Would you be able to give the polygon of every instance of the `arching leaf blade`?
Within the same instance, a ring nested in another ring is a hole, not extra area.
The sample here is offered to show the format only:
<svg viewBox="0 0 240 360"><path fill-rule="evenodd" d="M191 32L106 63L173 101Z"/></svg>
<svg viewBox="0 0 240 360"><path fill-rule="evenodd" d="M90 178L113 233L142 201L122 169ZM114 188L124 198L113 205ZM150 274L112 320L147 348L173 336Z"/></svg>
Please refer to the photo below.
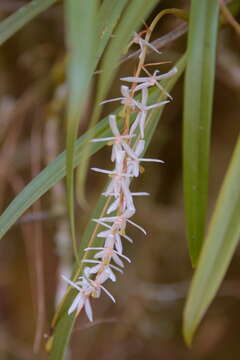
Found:
<svg viewBox="0 0 240 360"><path fill-rule="evenodd" d="M240 236L240 189L239 185L240 171L240 136L236 147L217 201L200 257L198 265L195 273L192 282L184 312L184 335L187 343L190 344L197 328L207 310L217 291L226 272L235 250Z"/></svg>
<svg viewBox="0 0 240 360"><path fill-rule="evenodd" d="M200 1L196 0L192 0L191 4L190 21L188 39L188 58L186 71L184 97L184 124L183 147L183 157L184 197L187 235L189 247L189 251L193 266L197 263L204 236L208 199L208 181L209 151L212 111L215 73L216 48L218 24L219 5L217 0L210 1L206 0Z"/></svg>
<svg viewBox="0 0 240 360"><path fill-rule="evenodd" d="M75 237L74 202L74 166L73 162L74 150L74 144L76 140L80 121L85 107L91 77L93 73L95 50L97 34L97 14L98 0L85 1L65 0L66 37L69 57L67 67L68 90L67 119L66 163L67 175L67 201L71 234L72 236L75 256L77 256L76 242Z"/></svg>
<svg viewBox="0 0 240 360"><path fill-rule="evenodd" d="M144 20L154 8L154 6L160 1L156 0L133 0L129 2L124 10L121 18L115 29L114 36L111 41L103 58L99 83L97 88L96 103L91 121L91 126L94 126L100 116L101 110L101 106L98 105L106 95L116 72L118 68L117 65L133 34L142 25ZM83 197L88 163L85 153L83 156L83 164L79 178L78 184L79 188L79 195L81 199ZM86 149L86 155L88 150Z"/></svg>
<svg viewBox="0 0 240 360"><path fill-rule="evenodd" d="M15 34L15 33L31 21L37 16L47 9L59 0L35 0L21 7L15 12L9 16L0 23L0 46Z"/></svg>

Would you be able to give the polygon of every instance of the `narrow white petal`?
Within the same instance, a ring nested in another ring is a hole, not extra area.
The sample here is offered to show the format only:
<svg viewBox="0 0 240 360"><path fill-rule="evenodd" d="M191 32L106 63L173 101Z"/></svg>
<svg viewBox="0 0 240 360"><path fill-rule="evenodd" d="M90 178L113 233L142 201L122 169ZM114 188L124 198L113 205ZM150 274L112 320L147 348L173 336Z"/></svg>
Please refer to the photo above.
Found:
<svg viewBox="0 0 240 360"><path fill-rule="evenodd" d="M159 107L166 104L170 102L169 100L165 100L167 101L162 101L162 102L150 105L146 107L146 110L148 110Z"/></svg>
<svg viewBox="0 0 240 360"><path fill-rule="evenodd" d="M131 126L130 131L131 136L133 134L134 134L135 131L139 123L139 114L138 114L135 120Z"/></svg>
<svg viewBox="0 0 240 360"><path fill-rule="evenodd" d="M138 157L141 155L144 150L145 146L145 140L141 139L141 141L140 139L136 147L135 153L136 153Z"/></svg>
<svg viewBox="0 0 240 360"><path fill-rule="evenodd" d="M124 97L127 98L130 96L130 91L128 86L122 85L121 88L121 92Z"/></svg>
<svg viewBox="0 0 240 360"><path fill-rule="evenodd" d="M125 234L122 234L120 235L131 243L133 243L133 241L129 236Z"/></svg>
<svg viewBox="0 0 240 360"><path fill-rule="evenodd" d="M127 143L123 142L122 145L127 154L131 157L135 159L137 159L137 157L133 150L131 148Z"/></svg>
<svg viewBox="0 0 240 360"><path fill-rule="evenodd" d="M140 226L132 221L128 219L127 220L128 222L140 230L146 235L147 235L146 231Z"/></svg>
<svg viewBox="0 0 240 360"><path fill-rule="evenodd" d="M93 219L91 220L97 223L110 229L112 228L107 224L106 224L102 221L99 219Z"/></svg>
<svg viewBox="0 0 240 360"><path fill-rule="evenodd" d="M131 263L131 260L126 256L121 253L118 252L114 250L115 253L119 256L120 256L130 263Z"/></svg>
<svg viewBox="0 0 240 360"><path fill-rule="evenodd" d="M91 267L88 272L90 273L88 274L95 274L99 271L101 264L100 263L96 265Z"/></svg>
<svg viewBox="0 0 240 360"><path fill-rule="evenodd" d="M78 309L79 311L83 304L82 294L80 292L75 298L72 303L69 309L68 310L68 315L69 315Z"/></svg>
<svg viewBox="0 0 240 360"><path fill-rule="evenodd" d="M85 259L86 260L82 260L82 263L90 263L101 264L101 261L97 260Z"/></svg>
<svg viewBox="0 0 240 360"><path fill-rule="evenodd" d="M123 268L124 267L124 263L122 261L116 253L113 253L112 258L115 263L119 266Z"/></svg>
<svg viewBox="0 0 240 360"><path fill-rule="evenodd" d="M105 281L109 279L109 273L104 270L102 272L96 276L96 282L100 283L101 284L105 282Z"/></svg>
<svg viewBox="0 0 240 360"><path fill-rule="evenodd" d="M102 173L111 175L115 173L112 171L107 170L98 168L91 168L92 171L93 169L93 171Z"/></svg>
<svg viewBox="0 0 240 360"><path fill-rule="evenodd" d="M150 195L150 193L144 192L132 192L131 195L134 196L146 196Z"/></svg>
<svg viewBox="0 0 240 360"><path fill-rule="evenodd" d="M122 81L131 82L137 83L141 83L144 82L148 80L148 77L124 77L119 79Z"/></svg>
<svg viewBox="0 0 240 360"><path fill-rule="evenodd" d="M95 138L90 141L92 142L96 142L109 141L117 139L114 137L106 137L104 138Z"/></svg>
<svg viewBox="0 0 240 360"><path fill-rule="evenodd" d="M109 263L109 267L110 267L119 272L123 274L123 270L114 265L110 264ZM110 268L109 270L111 270Z"/></svg>
<svg viewBox="0 0 240 360"><path fill-rule="evenodd" d="M119 234L115 234L115 245L116 249L118 252L118 253L122 254L123 248L121 238Z"/></svg>
<svg viewBox="0 0 240 360"><path fill-rule="evenodd" d="M177 68L175 67L168 72L164 74L157 76L156 77L157 80L165 79L170 77L176 74L177 72Z"/></svg>
<svg viewBox="0 0 240 360"><path fill-rule="evenodd" d="M119 199L116 199L109 207L107 211L107 214L109 214L116 210L118 208L119 204Z"/></svg>
<svg viewBox="0 0 240 360"><path fill-rule="evenodd" d="M102 259L107 257L107 256L104 250L102 251L101 251L95 254L94 257L94 258L98 259L98 258Z"/></svg>
<svg viewBox="0 0 240 360"><path fill-rule="evenodd" d="M85 311L88 318L91 323L93 320L93 316L91 304L89 299L87 298L86 297L84 304Z"/></svg>
<svg viewBox="0 0 240 360"><path fill-rule="evenodd" d="M105 287L101 285L102 286L100 286L103 291L107 294L114 303L116 303L116 301L114 297L112 295Z"/></svg>
<svg viewBox="0 0 240 360"><path fill-rule="evenodd" d="M147 82L143 82L145 83L142 83L136 86L134 90L136 92L140 90L143 90L144 88L148 88L149 86L153 86L151 85Z"/></svg>
<svg viewBox="0 0 240 360"><path fill-rule="evenodd" d="M119 217L115 216L113 217L103 217L97 220L100 220L102 222L113 222Z"/></svg>
<svg viewBox="0 0 240 360"><path fill-rule="evenodd" d="M105 238L110 234L110 230L106 230L106 231L99 232L97 235L97 237L104 238Z"/></svg>
<svg viewBox="0 0 240 360"><path fill-rule="evenodd" d="M97 250L102 250L105 248L101 247L88 247L90 248L85 248L84 251Z"/></svg>
<svg viewBox="0 0 240 360"><path fill-rule="evenodd" d="M70 285L79 291L83 290L75 283L63 275L60 276Z"/></svg>
<svg viewBox="0 0 240 360"><path fill-rule="evenodd" d="M164 163L164 161L159 159L145 158L139 158L139 161L146 162L151 162Z"/></svg>
<svg viewBox="0 0 240 360"><path fill-rule="evenodd" d="M142 42L143 40L144 45L150 48L154 51L159 54L161 54L161 53L155 46L148 42L143 39Z"/></svg>
<svg viewBox="0 0 240 360"><path fill-rule="evenodd" d="M118 97L120 98L109 99L101 102L100 105L111 102L118 101L124 99L123 97Z"/></svg>
<svg viewBox="0 0 240 360"><path fill-rule="evenodd" d="M120 134L120 133L117 126L116 120L116 116L114 115L110 115L109 117L109 121L110 127L112 131L112 132L115 136L119 136Z"/></svg>
<svg viewBox="0 0 240 360"><path fill-rule="evenodd" d="M142 101L141 102L143 106L144 104L144 107L147 103L148 96L148 92L147 88L143 87L142 92Z"/></svg>

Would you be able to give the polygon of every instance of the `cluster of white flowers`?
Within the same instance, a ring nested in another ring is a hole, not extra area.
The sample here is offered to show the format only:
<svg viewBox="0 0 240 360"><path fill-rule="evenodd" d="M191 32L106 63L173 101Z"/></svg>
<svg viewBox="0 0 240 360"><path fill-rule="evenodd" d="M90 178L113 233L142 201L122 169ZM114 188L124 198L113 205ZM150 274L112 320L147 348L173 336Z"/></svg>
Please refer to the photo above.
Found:
<svg viewBox="0 0 240 360"><path fill-rule="evenodd" d="M103 247L96 247L86 248L85 251L94 251L95 253L92 259L87 259L83 260L84 265L83 274L74 282L63 276L64 280L70 285L79 291L68 311L69 315L77 310L77 314L84 308L89 320L93 321L92 309L90 301L91 297L98 298L103 290L115 303L115 299L103 285L109 279L115 282L116 278L115 272L123 273L124 261L130 262L129 258L123 254L123 239L132 243L133 241L126 233L126 227L128 223L142 231L146 235L145 230L130 219L135 214L136 210L133 200L135 196L145 196L149 194L145 192L132 192L130 188L131 180L140 175L140 162L153 162L162 163L162 160L144 158L142 157L145 147L144 133L146 120L148 111L161 106L169 102L169 100L153 104L148 104L148 89L153 86L157 86L171 99L159 83L160 80L168 78L172 76L177 72L176 68L160 76L158 70L146 77L131 77L121 78L122 81L132 83L131 89L127 86L121 85L121 97L104 101L103 103L114 101L120 101L131 113L136 111L136 117L129 129L121 134L118 128L115 114L109 116L109 122L113 135L112 137L101 138L93 139L94 142L103 141L110 141L112 145L111 161L114 162L114 170L109 170L94 168L91 170L109 175L111 179L103 196L112 198L112 202L106 212L106 217L92 220L106 229L98 233L97 237L103 239ZM141 101L135 100L134 95L140 91L141 93ZM141 50L146 44L138 38L138 42L140 46ZM137 130L141 136L137 137ZM114 212L116 216L110 216ZM134 40L136 43L136 33Z"/></svg>

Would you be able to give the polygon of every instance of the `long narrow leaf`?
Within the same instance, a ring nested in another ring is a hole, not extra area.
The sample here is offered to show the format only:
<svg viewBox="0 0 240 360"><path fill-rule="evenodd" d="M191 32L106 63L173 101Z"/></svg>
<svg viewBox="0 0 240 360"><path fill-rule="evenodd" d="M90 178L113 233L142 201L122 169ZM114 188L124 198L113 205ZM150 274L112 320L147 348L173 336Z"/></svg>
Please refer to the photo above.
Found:
<svg viewBox="0 0 240 360"><path fill-rule="evenodd" d="M30 182L10 204L0 217L0 240L9 229L28 208L58 182L66 176L66 152L63 152L36 177ZM74 165L75 167L81 163L81 156L83 149L86 145L89 138L93 137L105 137L110 135L107 117L98 123L95 128L92 129L79 138L75 143L74 152ZM91 143L90 156L104 146L104 143Z"/></svg>
<svg viewBox="0 0 240 360"><path fill-rule="evenodd" d="M203 247L196 272L194 276L186 305L184 315L184 335L187 343L190 344L193 336L201 320L206 312L208 307L215 295L225 274L239 240L240 234L240 188L239 184L240 172L240 136L233 156L218 198L210 224L207 236L205 241Z"/></svg>
<svg viewBox="0 0 240 360"><path fill-rule="evenodd" d="M104 0L100 8L98 18L98 28L99 44L97 48L96 56L96 60L99 60L99 57L101 57L104 50L120 17L124 8L125 8L127 1L128 0Z"/></svg>
<svg viewBox="0 0 240 360"><path fill-rule="evenodd" d="M95 56L94 69L99 62L106 47L112 35L112 33L118 22L126 5L127 0L120 0L122 1L114 0L104 0L101 6L99 11L97 24L98 42L96 51ZM86 175L88 164L87 159L89 155L89 146L86 146L85 150L83 154L82 159L81 169L82 170L78 169L77 174L77 184L78 182L77 191L77 197L80 203L84 204L85 199L84 192L84 180ZM93 127L95 124L97 119L95 115L94 118L90 121L89 128ZM98 109L97 113L99 113L100 109L98 102L96 101L95 110Z"/></svg>
<svg viewBox="0 0 240 360"><path fill-rule="evenodd" d="M67 296L64 300L61 308L58 314L57 319L55 319L56 325L53 336L48 344L51 349L49 349L51 353L50 360L59 360L63 359L64 354L75 320L74 316L70 316L67 314L67 310L69 307L75 294L74 289L70 289L70 291ZM164 107L156 110L153 110L148 121L146 129L146 145L148 146L151 139L153 135L162 113ZM83 249L87 247L94 246L92 234L95 226L91 220L88 226L81 242L80 249L80 258L83 254ZM170 92L173 87L181 75L184 70L186 59L184 55L177 64L178 72L176 76L166 82L166 90ZM103 208L106 204L106 198L101 197L94 211L93 216L94 218L101 217L103 212ZM164 97L162 94L159 99L158 91L154 91L152 96L155 97L155 101L161 101ZM78 266L74 272L73 278L79 276L81 272L81 267ZM86 252L84 252L84 253L86 257ZM99 238L98 243L99 245Z"/></svg>
<svg viewBox="0 0 240 360"><path fill-rule="evenodd" d="M99 104L103 99L107 92L110 86L117 69L117 64L120 58L127 46L129 41L133 35L134 31L137 31L140 26L142 25L144 20L159 1L157 0L132 0L124 10L121 20L115 30L114 36L104 56L102 63L100 78L97 91L96 100L96 106L94 110L91 122L91 126L94 126L99 117L101 110ZM88 164L87 157L88 148L87 147L83 155L83 161L81 171L79 174L79 180L78 184L79 188L79 196L81 200L83 198L84 188Z"/></svg>
<svg viewBox="0 0 240 360"><path fill-rule="evenodd" d="M0 24L0 46L7 40L11 37L19 30L24 26L31 21L38 15L58 1L56 0L34 0L29 3L23 6L18 10L4 20Z"/></svg>
<svg viewBox="0 0 240 360"><path fill-rule="evenodd" d="M205 229L205 224L208 196L208 178L209 150L212 110L214 83L217 33L219 6L217 0L192 0L191 5L188 45L188 58L185 81L184 104L184 132L183 145L184 167L184 193L185 209L189 250L193 266L196 265L203 240Z"/></svg>
<svg viewBox="0 0 240 360"><path fill-rule="evenodd" d="M86 1L66 0L65 4L66 29L67 43L69 52L68 75L68 85L69 95L68 99L67 130L67 156L66 160L67 172L67 198L70 226L71 233L73 240L75 255L77 254L76 248L75 233L74 210L74 166L73 162L74 150L74 144L76 140L80 121L86 101L90 80L93 72L94 56L96 40L97 12L97 0Z"/></svg>

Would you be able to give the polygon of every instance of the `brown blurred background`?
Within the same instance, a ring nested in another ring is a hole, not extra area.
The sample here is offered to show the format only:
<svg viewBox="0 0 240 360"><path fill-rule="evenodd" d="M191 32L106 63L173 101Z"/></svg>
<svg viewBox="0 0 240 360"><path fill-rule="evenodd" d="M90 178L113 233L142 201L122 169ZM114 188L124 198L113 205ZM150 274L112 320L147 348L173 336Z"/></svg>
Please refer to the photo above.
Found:
<svg viewBox="0 0 240 360"><path fill-rule="evenodd" d="M79 318L72 337L71 350L66 358L86 360L119 360L166 359L170 360L207 359L215 360L239 358L240 354L239 334L240 330L240 282L239 249L236 254L220 291L203 322L191 350L185 347L181 333L181 325L184 303L192 274L184 230L181 147L182 131L182 79L173 90L174 101L165 111L148 152L151 157L158 157L166 161L165 166L147 165L143 176L135 185L136 191L149 191L152 196L137 200L138 211L135 220L149 231L147 238L128 229L136 242L127 246L126 252L132 260L132 264L126 266L125 274L119 277L117 284L108 285L117 300L117 305L113 305L104 297L94 303L95 322L88 324L84 313ZM64 74L64 30L62 5L56 5L26 26L0 48L0 76L0 206L2 212L20 190L65 147L64 109L66 94ZM61 273L69 274L72 265L71 244L67 225L64 181L50 191L23 216L4 237L0 244L0 359L45 359L43 345L49 334L49 327L55 306L64 290L60 277ZM209 201L209 216L213 207L239 131L240 71L240 40L231 27L225 26L219 33L211 156L211 171ZM90 209L82 210L76 203L79 241L105 181L104 177L88 173L87 196ZM186 34L165 46L161 60L176 61L186 49ZM4 18L27 2L21 0L0 0L0 20ZM170 32L182 23L168 15L161 22L154 36L158 38ZM109 149L105 148L92 158L92 164L105 167L109 166ZM168 1L161 2L155 13L167 7L189 8L189 1ZM130 74L136 63L132 60L123 64L120 70L120 74ZM86 130L91 109L90 100L79 132ZM110 94L117 94L119 84L116 80ZM148 62L160 61L153 53ZM113 107L105 107L104 114L108 113Z"/></svg>

